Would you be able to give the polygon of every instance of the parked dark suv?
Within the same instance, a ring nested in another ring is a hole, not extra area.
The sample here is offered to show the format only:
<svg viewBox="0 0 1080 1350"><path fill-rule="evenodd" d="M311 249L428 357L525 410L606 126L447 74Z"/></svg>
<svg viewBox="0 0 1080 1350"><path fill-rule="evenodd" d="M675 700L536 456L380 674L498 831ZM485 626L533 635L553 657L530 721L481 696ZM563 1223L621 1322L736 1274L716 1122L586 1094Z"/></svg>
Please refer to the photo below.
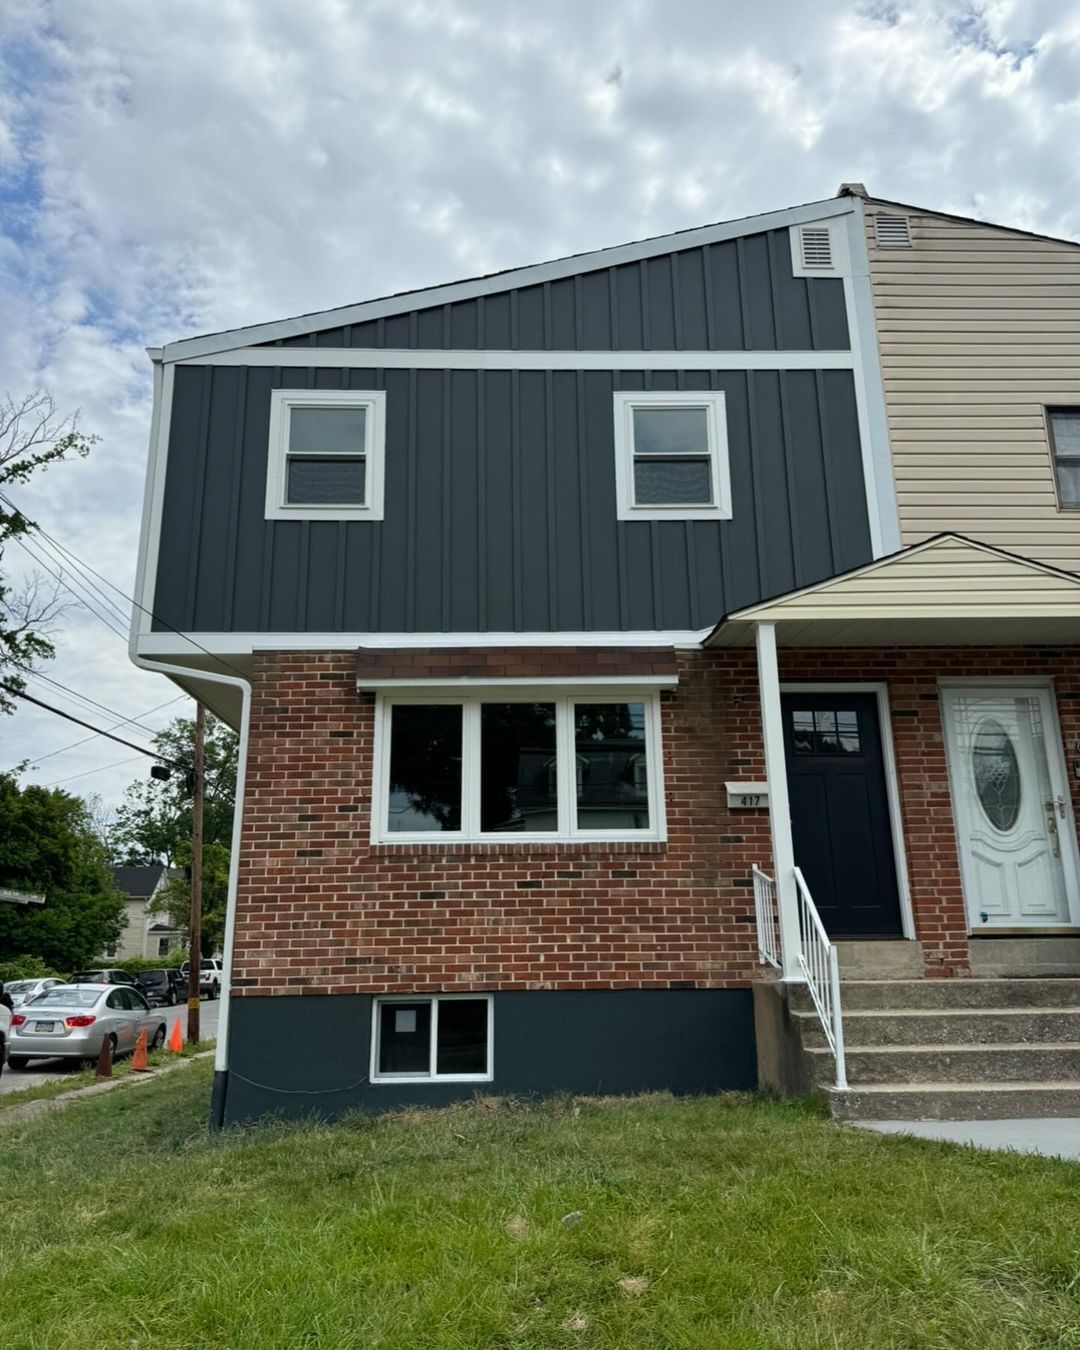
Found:
<svg viewBox="0 0 1080 1350"><path fill-rule="evenodd" d="M168 1005L173 1006L188 999L188 988L186 977L174 968L163 968L140 972L135 978L135 985L153 1005Z"/></svg>
<svg viewBox="0 0 1080 1350"><path fill-rule="evenodd" d="M111 968L99 968L97 969L80 971L73 974L67 980L68 984L96 983L101 984L135 984L135 979L123 970Z"/></svg>

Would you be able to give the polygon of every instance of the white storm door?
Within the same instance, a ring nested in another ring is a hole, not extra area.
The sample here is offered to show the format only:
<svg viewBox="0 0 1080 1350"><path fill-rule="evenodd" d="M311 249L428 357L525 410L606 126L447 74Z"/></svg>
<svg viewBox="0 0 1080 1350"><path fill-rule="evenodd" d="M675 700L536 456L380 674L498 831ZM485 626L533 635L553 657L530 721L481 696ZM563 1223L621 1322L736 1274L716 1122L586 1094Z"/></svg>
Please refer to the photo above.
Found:
<svg viewBox="0 0 1080 1350"><path fill-rule="evenodd" d="M972 933L1000 928L1066 925L1077 911L1077 888L1070 800L1066 785L1062 752L1047 688L987 686L944 688L942 693L954 813L969 923Z"/></svg>

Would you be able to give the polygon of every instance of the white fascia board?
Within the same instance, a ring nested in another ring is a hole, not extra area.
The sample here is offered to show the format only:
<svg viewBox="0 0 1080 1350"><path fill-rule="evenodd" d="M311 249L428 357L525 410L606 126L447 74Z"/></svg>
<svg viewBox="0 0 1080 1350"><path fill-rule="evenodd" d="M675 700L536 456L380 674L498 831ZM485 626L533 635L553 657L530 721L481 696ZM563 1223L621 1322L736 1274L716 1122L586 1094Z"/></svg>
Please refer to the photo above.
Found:
<svg viewBox="0 0 1080 1350"><path fill-rule="evenodd" d="M662 350L632 351L530 350L315 348L240 347L210 358L197 356L178 360L172 365L196 365L292 368L319 367L335 369L570 370L674 370L802 370L853 369L857 359L854 351L780 350Z"/></svg>
<svg viewBox="0 0 1080 1350"><path fill-rule="evenodd" d="M826 200L666 235L485 276L275 321L172 342L162 348L165 362L215 355L239 347L303 335L322 328L334 328L556 280L582 272L622 264L802 223L847 215L854 211L852 197Z"/></svg>
<svg viewBox="0 0 1080 1350"><path fill-rule="evenodd" d="M852 197L853 210L845 222L848 259L843 281L850 343L853 357L854 381L868 520L872 551L876 559L899 551L902 544L873 299L862 200Z"/></svg>
<svg viewBox="0 0 1080 1350"><path fill-rule="evenodd" d="M189 659L201 653L212 656L245 656L257 651L339 651L359 649L443 649L551 647L653 647L679 649L698 649L713 627L695 630L555 632L417 633L254 633L248 632L148 633L139 637L138 652L144 656L181 656Z"/></svg>
<svg viewBox="0 0 1080 1350"><path fill-rule="evenodd" d="M645 676L639 675L625 675L538 677L534 675L519 677L388 677L384 678L357 676L356 683L357 690L405 690L414 689L429 692L441 690L474 689L514 690L520 693L549 690L553 688L587 688L593 693L607 689L625 691L629 689L653 690L677 687L678 674Z"/></svg>

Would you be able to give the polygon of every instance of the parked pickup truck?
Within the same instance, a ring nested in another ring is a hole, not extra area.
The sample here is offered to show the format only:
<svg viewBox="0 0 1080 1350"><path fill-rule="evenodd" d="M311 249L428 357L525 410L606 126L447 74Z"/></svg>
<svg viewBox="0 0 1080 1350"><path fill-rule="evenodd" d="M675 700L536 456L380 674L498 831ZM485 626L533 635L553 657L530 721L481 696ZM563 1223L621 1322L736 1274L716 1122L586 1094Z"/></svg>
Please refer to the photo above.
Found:
<svg viewBox="0 0 1080 1350"><path fill-rule="evenodd" d="M204 994L211 999L215 999L219 997L224 978L224 970L222 961L217 958L202 958L200 962L199 985L200 996ZM185 961L180 968L181 974L186 977L188 973L189 963Z"/></svg>

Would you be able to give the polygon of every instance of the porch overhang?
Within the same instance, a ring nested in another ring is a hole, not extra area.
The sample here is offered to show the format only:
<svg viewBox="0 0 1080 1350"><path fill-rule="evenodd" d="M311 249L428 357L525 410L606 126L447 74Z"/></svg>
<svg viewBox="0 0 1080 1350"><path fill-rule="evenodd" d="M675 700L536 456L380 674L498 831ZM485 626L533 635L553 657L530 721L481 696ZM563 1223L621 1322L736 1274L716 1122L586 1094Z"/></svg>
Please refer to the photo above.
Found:
<svg viewBox="0 0 1080 1350"><path fill-rule="evenodd" d="M724 617L704 641L705 648L753 646L759 625L773 625L778 647L856 647L1073 645L1080 641L1080 576L953 534L941 535L839 576L754 605Z"/></svg>

